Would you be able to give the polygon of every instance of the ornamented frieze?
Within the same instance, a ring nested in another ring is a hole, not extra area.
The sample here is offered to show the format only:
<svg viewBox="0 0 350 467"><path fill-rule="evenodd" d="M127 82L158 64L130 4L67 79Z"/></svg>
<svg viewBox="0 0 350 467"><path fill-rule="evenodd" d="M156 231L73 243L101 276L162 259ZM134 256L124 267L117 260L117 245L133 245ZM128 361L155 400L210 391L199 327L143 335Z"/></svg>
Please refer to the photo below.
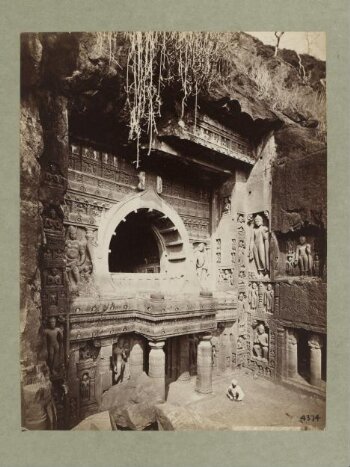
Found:
<svg viewBox="0 0 350 467"><path fill-rule="evenodd" d="M168 133L173 132L176 136L180 136L203 146L226 155L232 158L243 161L252 165L255 161L252 148L248 140L243 137L236 132L228 129L218 122L203 114L197 117L195 122L194 117L187 117L186 122L180 120L178 128L166 131Z"/></svg>

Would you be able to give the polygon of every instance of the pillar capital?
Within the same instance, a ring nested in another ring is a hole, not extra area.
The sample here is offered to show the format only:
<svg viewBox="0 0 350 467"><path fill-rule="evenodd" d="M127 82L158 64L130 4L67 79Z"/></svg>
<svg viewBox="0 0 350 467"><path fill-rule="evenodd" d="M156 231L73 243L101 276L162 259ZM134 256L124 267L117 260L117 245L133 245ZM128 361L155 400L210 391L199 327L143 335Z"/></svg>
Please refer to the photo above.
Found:
<svg viewBox="0 0 350 467"><path fill-rule="evenodd" d="M152 349L163 349L164 345L165 345L165 341L148 341L149 345L151 348Z"/></svg>
<svg viewBox="0 0 350 467"><path fill-rule="evenodd" d="M311 336L308 341L308 344L311 350L321 349L323 346L320 336L316 335L311 335Z"/></svg>
<svg viewBox="0 0 350 467"><path fill-rule="evenodd" d="M210 342L213 336L211 335L213 334L206 334L200 337L200 341L209 342Z"/></svg>
<svg viewBox="0 0 350 467"><path fill-rule="evenodd" d="M298 342L298 337L295 331L293 330L288 330L287 337L287 341L289 345L296 345Z"/></svg>

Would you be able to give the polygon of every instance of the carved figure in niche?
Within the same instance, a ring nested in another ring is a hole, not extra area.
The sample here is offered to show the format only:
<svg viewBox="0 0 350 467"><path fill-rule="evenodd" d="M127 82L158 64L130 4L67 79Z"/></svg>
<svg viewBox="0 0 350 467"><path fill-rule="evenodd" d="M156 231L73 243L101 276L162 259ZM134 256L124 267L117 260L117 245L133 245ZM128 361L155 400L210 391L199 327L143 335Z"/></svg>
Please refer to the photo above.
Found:
<svg viewBox="0 0 350 467"><path fill-rule="evenodd" d="M313 271L315 276L319 276L320 274L320 266L319 257L317 253L315 253L315 255L313 267Z"/></svg>
<svg viewBox="0 0 350 467"><path fill-rule="evenodd" d="M89 400L90 398L90 377L88 373L89 372L85 372L82 377L81 379L80 386L80 393L81 399L85 400Z"/></svg>
<svg viewBox="0 0 350 467"><path fill-rule="evenodd" d="M231 255L231 262L234 263L235 263L236 259L236 239L234 239L232 240Z"/></svg>
<svg viewBox="0 0 350 467"><path fill-rule="evenodd" d="M238 251L238 262L241 264L245 263L244 262L245 248L245 244L244 240L240 240L239 242Z"/></svg>
<svg viewBox="0 0 350 467"><path fill-rule="evenodd" d="M311 274L313 269L313 261L311 253L311 245L306 242L306 236L299 236L299 243L297 246L296 250L295 263L298 264L300 271L300 275L304 275Z"/></svg>
<svg viewBox="0 0 350 467"><path fill-rule="evenodd" d="M240 235L244 235L245 231L244 227L242 226L244 225L240 225L237 229L237 230Z"/></svg>
<svg viewBox="0 0 350 467"><path fill-rule="evenodd" d="M269 268L269 248L268 227L263 225L263 219L260 215L256 215L254 219L254 224L249 247L249 260L254 261L259 275L267 275Z"/></svg>
<svg viewBox="0 0 350 467"><path fill-rule="evenodd" d="M266 307L266 311L270 313L272 313L273 307L274 295L274 291L272 287L272 284L268 283L270 284L267 284L267 287L264 294L264 306Z"/></svg>
<svg viewBox="0 0 350 467"><path fill-rule="evenodd" d="M223 209L222 213L225 214L230 214L231 210L231 201L230 197L225 197L223 200Z"/></svg>
<svg viewBox="0 0 350 467"><path fill-rule="evenodd" d="M60 272L57 268L52 268L47 274L47 285L62 285L62 278Z"/></svg>
<svg viewBox="0 0 350 467"><path fill-rule="evenodd" d="M246 305L245 296L244 292L239 292L238 297L238 316L241 321L245 315L246 309Z"/></svg>
<svg viewBox="0 0 350 467"><path fill-rule="evenodd" d="M231 284L229 285L233 285L233 275L232 270L228 269L224 269L221 271L222 275L222 280L225 282Z"/></svg>
<svg viewBox="0 0 350 467"><path fill-rule="evenodd" d="M248 297L250 305L252 310L254 310L257 308L259 296L258 298L258 288L257 283L253 282L250 290L249 291L249 297Z"/></svg>
<svg viewBox="0 0 350 467"><path fill-rule="evenodd" d="M269 347L268 338L268 334L266 333L264 324L260 323L256 328L255 333L253 347L253 355L262 360L267 361L268 353L268 345Z"/></svg>
<svg viewBox="0 0 350 467"><path fill-rule="evenodd" d="M239 336L237 342L237 350L240 350L244 349L245 339L243 336Z"/></svg>
<svg viewBox="0 0 350 467"><path fill-rule="evenodd" d="M221 239L216 239L216 247L217 251L220 251L221 249Z"/></svg>
<svg viewBox="0 0 350 467"><path fill-rule="evenodd" d="M240 223L244 223L244 215L242 214L238 214L237 222Z"/></svg>
<svg viewBox="0 0 350 467"><path fill-rule="evenodd" d="M49 183L59 184L57 185L63 184L64 180L64 177L62 176L61 175L58 167L57 164L51 162L48 166L48 170L45 174L45 180Z"/></svg>
<svg viewBox="0 0 350 467"><path fill-rule="evenodd" d="M195 252L196 263L196 269L197 275L202 286L205 286L207 280L208 274L208 264L207 255L204 243L199 243Z"/></svg>
<svg viewBox="0 0 350 467"><path fill-rule="evenodd" d="M48 324L48 328L45 329L45 333L47 346L48 358L47 362L50 370L51 376L56 376L60 375L62 371L64 353L63 355L63 332L61 328L56 325L56 317L50 317Z"/></svg>
<svg viewBox="0 0 350 467"><path fill-rule="evenodd" d="M142 191L145 190L146 186L146 173L144 171L140 171L138 174L138 178L139 182L137 186L138 190Z"/></svg>
<svg viewBox="0 0 350 467"><path fill-rule="evenodd" d="M216 252L216 261L217 263L221 263L221 252Z"/></svg>
<svg viewBox="0 0 350 467"><path fill-rule="evenodd" d="M77 228L73 226L69 226L68 231L68 237L65 243L66 269L67 276L70 287L72 291L77 291L78 289L81 278L81 273L84 275L91 273L91 265L85 264L86 260L86 243L78 240L77 235Z"/></svg>
<svg viewBox="0 0 350 467"><path fill-rule="evenodd" d="M295 254L292 249L289 249L286 258L286 272L288 275L292 275L294 272L295 258Z"/></svg>
<svg viewBox="0 0 350 467"><path fill-rule="evenodd" d="M113 353L112 358L114 378L114 383L117 384L127 380L130 376L129 372L129 368L128 359L130 354L130 350L129 341L122 339L120 339L113 349Z"/></svg>
<svg viewBox="0 0 350 467"><path fill-rule="evenodd" d="M244 270L240 270L239 274L239 278L240 278L244 279L246 276L245 271Z"/></svg>
<svg viewBox="0 0 350 467"><path fill-rule="evenodd" d="M44 220L44 228L48 230L63 231L63 224L56 211L53 207L47 215Z"/></svg>

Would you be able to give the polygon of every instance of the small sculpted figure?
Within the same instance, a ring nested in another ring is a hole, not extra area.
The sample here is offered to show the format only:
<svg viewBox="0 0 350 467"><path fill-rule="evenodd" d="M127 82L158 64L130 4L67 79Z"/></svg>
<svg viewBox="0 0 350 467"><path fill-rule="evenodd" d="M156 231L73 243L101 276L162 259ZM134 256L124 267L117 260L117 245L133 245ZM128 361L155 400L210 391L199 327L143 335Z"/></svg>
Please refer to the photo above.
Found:
<svg viewBox="0 0 350 467"><path fill-rule="evenodd" d="M88 373L87 372L83 374L80 384L80 394L82 399L86 400L90 399L90 378Z"/></svg>
<svg viewBox="0 0 350 467"><path fill-rule="evenodd" d="M57 214L55 209L52 208L47 216L44 221L44 228L50 230L62 231L63 229L63 225L60 219Z"/></svg>
<svg viewBox="0 0 350 467"><path fill-rule="evenodd" d="M238 262L241 264L245 263L244 262L245 248L245 244L244 240L240 240L239 242L238 251Z"/></svg>
<svg viewBox="0 0 350 467"><path fill-rule="evenodd" d="M197 275L202 286L205 286L208 275L208 267L207 256L205 246L205 244L200 242L195 252L195 262Z"/></svg>
<svg viewBox="0 0 350 467"><path fill-rule="evenodd" d="M295 255L293 251L291 250L289 250L287 254L286 261L286 274L291 275L292 275L294 271L295 259Z"/></svg>
<svg viewBox="0 0 350 467"><path fill-rule="evenodd" d="M129 343L122 340L120 340L114 348L113 351L113 357L112 355L114 378L115 384L121 383L129 378L128 358L130 353Z"/></svg>
<svg viewBox="0 0 350 467"><path fill-rule="evenodd" d="M47 278L47 285L61 285L62 283L62 279L59 270L56 268L52 268L50 272L48 273Z"/></svg>
<svg viewBox="0 0 350 467"><path fill-rule="evenodd" d="M59 374L61 367L63 363L63 333L62 329L56 326L56 318L52 316L49 320L49 327L45 329L45 333L47 345L48 358L47 362L52 376L56 376Z"/></svg>
<svg viewBox="0 0 350 467"><path fill-rule="evenodd" d="M237 380L233 379L230 385L227 390L226 395L231 401L242 401L244 397L244 393L242 389L238 384Z"/></svg>
<svg viewBox="0 0 350 467"><path fill-rule="evenodd" d="M68 237L65 243L66 269L69 283L72 290L76 291L79 285L81 277L81 273L82 267L85 262L86 258L86 245L82 241L78 240L77 235L77 228L73 226L69 226L68 231Z"/></svg>
<svg viewBox="0 0 350 467"><path fill-rule="evenodd" d="M254 282L253 281L251 290L249 291L250 295L249 300L252 311L253 310L257 309L259 297L258 294L258 287L256 283Z"/></svg>
<svg viewBox="0 0 350 467"><path fill-rule="evenodd" d="M268 313L272 313L273 308L274 292L272 286L273 285L269 283L268 285L267 283L267 287L264 294L264 304Z"/></svg>
<svg viewBox="0 0 350 467"><path fill-rule="evenodd" d="M263 219L260 215L256 215L254 219L254 224L249 247L249 260L254 261L259 275L267 275L269 268L269 247L268 228L263 225Z"/></svg>
<svg viewBox="0 0 350 467"><path fill-rule="evenodd" d="M265 327L262 323L257 326L254 341L253 350L253 354L258 358L267 361L268 351L268 335L265 330Z"/></svg>
<svg viewBox="0 0 350 467"><path fill-rule="evenodd" d="M317 253L315 253L314 263L313 267L313 271L315 276L319 276L320 274L320 266L319 257Z"/></svg>
<svg viewBox="0 0 350 467"><path fill-rule="evenodd" d="M229 214L231 211L231 202L230 197L225 197L223 203L224 203L223 210L223 214Z"/></svg>
<svg viewBox="0 0 350 467"><path fill-rule="evenodd" d="M296 251L295 264L299 264L300 275L304 275L311 274L313 269L313 261L311 253L311 245L306 242L306 236L300 236Z"/></svg>
<svg viewBox="0 0 350 467"><path fill-rule="evenodd" d="M246 308L245 297L243 292L240 292L238 295L238 313L239 319L241 319L245 316Z"/></svg>

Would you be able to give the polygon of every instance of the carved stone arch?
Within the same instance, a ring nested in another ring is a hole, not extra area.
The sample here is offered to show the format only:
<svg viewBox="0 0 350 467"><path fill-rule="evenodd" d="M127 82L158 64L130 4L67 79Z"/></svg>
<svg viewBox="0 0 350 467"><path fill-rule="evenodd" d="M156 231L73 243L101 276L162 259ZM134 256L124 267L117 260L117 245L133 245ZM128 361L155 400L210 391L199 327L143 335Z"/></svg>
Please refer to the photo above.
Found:
<svg viewBox="0 0 350 467"><path fill-rule="evenodd" d="M98 244L95 251L95 260L94 269L96 282L100 289L105 291L113 287L111 283L111 274L109 271L108 261L109 247L112 237L118 225L125 220L130 213L142 211L152 218L152 228L163 253L162 260L166 266L162 271L171 275L191 273L192 268L190 264L192 256L192 251L187 230L181 218L173 208L156 193L153 189L149 189L140 193L127 197L107 211L102 218L98 231Z"/></svg>

